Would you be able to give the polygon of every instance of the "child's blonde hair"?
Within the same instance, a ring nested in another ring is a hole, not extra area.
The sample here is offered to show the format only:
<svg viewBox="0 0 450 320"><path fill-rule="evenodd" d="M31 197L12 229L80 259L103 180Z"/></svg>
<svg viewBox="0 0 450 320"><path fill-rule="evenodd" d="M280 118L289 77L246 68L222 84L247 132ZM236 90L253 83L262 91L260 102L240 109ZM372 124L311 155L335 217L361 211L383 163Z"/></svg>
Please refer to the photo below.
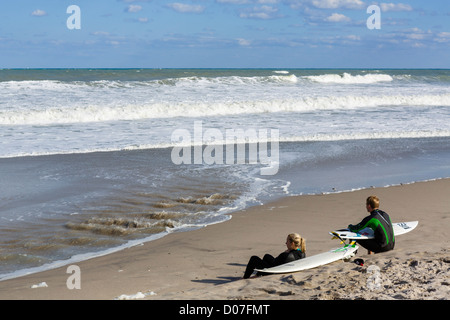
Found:
<svg viewBox="0 0 450 320"><path fill-rule="evenodd" d="M306 251L306 243L305 239L301 237L298 233L292 233L288 235L289 242L290 240L295 245L297 249L300 249L304 254Z"/></svg>

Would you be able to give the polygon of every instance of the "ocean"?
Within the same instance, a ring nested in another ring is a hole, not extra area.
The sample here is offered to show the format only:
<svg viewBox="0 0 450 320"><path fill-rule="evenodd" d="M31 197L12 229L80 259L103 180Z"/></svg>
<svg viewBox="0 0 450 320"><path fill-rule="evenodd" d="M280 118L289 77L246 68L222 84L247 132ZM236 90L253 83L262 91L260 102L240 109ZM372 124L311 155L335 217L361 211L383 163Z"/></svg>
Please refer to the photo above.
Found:
<svg viewBox="0 0 450 320"><path fill-rule="evenodd" d="M0 280L46 269L109 253L159 238L173 232L184 232L230 219L230 213L286 196L340 192L450 177L450 70L223 69L1 69L0 77Z"/></svg>

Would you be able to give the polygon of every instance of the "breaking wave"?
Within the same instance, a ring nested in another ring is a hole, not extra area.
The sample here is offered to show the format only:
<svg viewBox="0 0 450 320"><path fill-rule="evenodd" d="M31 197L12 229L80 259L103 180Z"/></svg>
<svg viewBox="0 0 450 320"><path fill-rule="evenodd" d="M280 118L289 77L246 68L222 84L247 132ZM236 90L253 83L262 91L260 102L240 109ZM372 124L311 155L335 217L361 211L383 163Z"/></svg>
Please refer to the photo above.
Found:
<svg viewBox="0 0 450 320"><path fill-rule="evenodd" d="M62 91L98 88L125 88L148 87L173 86L208 85L214 84L223 85L243 85L296 83L298 79L297 75L281 72L274 75L262 76L249 76L245 77L239 76L208 77L204 76L197 76L136 81L116 80L75 81L43 80L4 81L0 81L0 89L9 90L14 93L20 93L20 91L29 90L56 91Z"/></svg>
<svg viewBox="0 0 450 320"><path fill-rule="evenodd" d="M450 94L443 94L439 95L414 95L376 96L356 96L352 95L342 96L305 97L280 100L268 100L203 102L199 101L172 103L153 103L132 105L93 105L68 108L60 107L52 107L42 110L25 110L21 109L0 111L0 125L42 125L101 122L182 117L199 117L224 116L246 114L255 114L285 112L307 112L325 110L346 110L371 107L394 106L450 106Z"/></svg>
<svg viewBox="0 0 450 320"><path fill-rule="evenodd" d="M336 74L328 74L313 76L305 76L304 78L308 79L315 82L324 83L347 84L368 84L380 82L390 82L394 80L392 76L385 74L376 74L356 75L352 75L348 73L343 73L342 75Z"/></svg>

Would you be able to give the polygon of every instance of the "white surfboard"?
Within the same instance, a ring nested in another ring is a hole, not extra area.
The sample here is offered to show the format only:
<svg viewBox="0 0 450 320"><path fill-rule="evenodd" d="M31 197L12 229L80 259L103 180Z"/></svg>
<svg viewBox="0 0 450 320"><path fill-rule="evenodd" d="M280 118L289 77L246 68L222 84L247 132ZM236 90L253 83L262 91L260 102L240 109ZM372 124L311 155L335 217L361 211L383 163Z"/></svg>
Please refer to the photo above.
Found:
<svg viewBox="0 0 450 320"><path fill-rule="evenodd" d="M261 269L255 270L259 272L270 273L290 273L313 268L333 262L338 260L343 259L351 258L359 248L358 245L345 245L347 246L332 249L329 251L287 263L277 266L269 268Z"/></svg>
<svg viewBox="0 0 450 320"><path fill-rule="evenodd" d="M367 239L374 239L374 234L373 230L369 228L365 228L356 233L357 232L352 232L347 229L342 229L330 232L331 235L336 236L342 239L362 240ZM401 235L409 232L416 228L418 224L418 221L413 221L409 222L403 222L393 223L394 235L395 236Z"/></svg>

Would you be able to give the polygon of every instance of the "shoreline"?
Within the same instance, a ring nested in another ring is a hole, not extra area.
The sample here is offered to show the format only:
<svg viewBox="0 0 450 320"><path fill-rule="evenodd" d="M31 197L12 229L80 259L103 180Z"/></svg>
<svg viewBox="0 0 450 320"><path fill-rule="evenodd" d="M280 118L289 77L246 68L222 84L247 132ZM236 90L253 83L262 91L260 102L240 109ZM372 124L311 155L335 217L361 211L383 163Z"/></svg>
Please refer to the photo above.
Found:
<svg viewBox="0 0 450 320"><path fill-rule="evenodd" d="M228 221L234 214L245 211L252 207L258 207L262 204L253 204L245 209L241 209L228 213L224 214L224 216L228 216L229 218L203 226L180 228L182 229L169 232L158 233L145 238L132 240L117 247L114 247L97 252L77 254L68 259L62 260L57 260L40 266L21 269L10 273L0 274L0 283L7 280L11 280L33 274L49 271L58 268L66 267L70 265L116 253L137 246L162 238L174 233L182 233L204 228L214 224L222 223ZM364 190L368 190L375 187L364 187L348 190L313 193L288 195L273 199L262 205L267 205L285 198L304 196L312 196L334 194L346 193ZM379 188L386 188L405 185L435 181L440 180L450 179L450 177L446 178L437 178L421 181L408 182L404 183L388 185Z"/></svg>
<svg viewBox="0 0 450 320"><path fill-rule="evenodd" d="M254 204L245 209L241 209L224 215L230 217L221 221L215 222L207 225L190 228L190 227L183 228L170 232L166 232L155 234L145 238L132 240L124 244L117 247L113 247L102 251L90 253L83 253L75 255L68 259L64 260L58 260L36 267L32 267L18 270L13 272L0 275L0 283L7 280L11 280L30 275L43 272L50 271L57 268L61 268L85 261L98 258L112 254L151 242L170 235L171 234L189 232L207 227L211 225L222 223L228 221L231 217L231 216L240 212L244 212L252 207L257 207L262 206L259 204ZM267 205L271 203L279 201L285 198L305 196L313 196L335 194L355 192L356 191L369 190L375 187L364 187L347 190L305 194L284 196L271 200L262 205ZM422 181L406 182L407 183L394 184L376 188L388 188L398 186L408 185L418 183L423 183L442 180L450 179L450 177L446 178L436 178Z"/></svg>
<svg viewBox="0 0 450 320"><path fill-rule="evenodd" d="M189 300L200 299L322 299L333 298L336 292L325 290L328 277L335 272L356 273L354 277L366 279L366 275L354 270L355 264L338 262L298 273L282 275L272 275L256 279L237 281L242 277L245 266L251 255L276 254L283 251L285 235L291 232L299 232L307 241L307 257L340 245L338 241L330 241L329 231L360 221L366 214L363 204L367 195L376 194L381 198L380 208L389 213L393 222L419 220L419 226L412 232L398 237L395 249L387 253L368 256L364 249L360 249L356 257L382 264L399 258L397 265L414 258L417 263L408 262L418 267L426 259L439 262L445 267L449 267L449 242L445 234L448 223L450 203L447 194L450 189L450 178L392 186L318 195L304 195L287 197L259 206L255 206L231 214L232 219L192 231L171 233L158 239L102 256L74 263L80 268L81 289L68 290L66 283L71 274L67 272L68 265L11 279L0 281L0 299L88 299L143 298L148 300L173 299ZM440 280L440 285L431 296L439 299L441 294L448 295L449 286L447 280ZM298 283L312 283L314 278L325 283L307 291ZM394 293L384 299L408 299L408 293ZM263 291L254 287L284 288ZM358 299L349 292L347 299ZM30 287L43 283L48 285L36 288ZM442 275L448 279L448 268Z"/></svg>

